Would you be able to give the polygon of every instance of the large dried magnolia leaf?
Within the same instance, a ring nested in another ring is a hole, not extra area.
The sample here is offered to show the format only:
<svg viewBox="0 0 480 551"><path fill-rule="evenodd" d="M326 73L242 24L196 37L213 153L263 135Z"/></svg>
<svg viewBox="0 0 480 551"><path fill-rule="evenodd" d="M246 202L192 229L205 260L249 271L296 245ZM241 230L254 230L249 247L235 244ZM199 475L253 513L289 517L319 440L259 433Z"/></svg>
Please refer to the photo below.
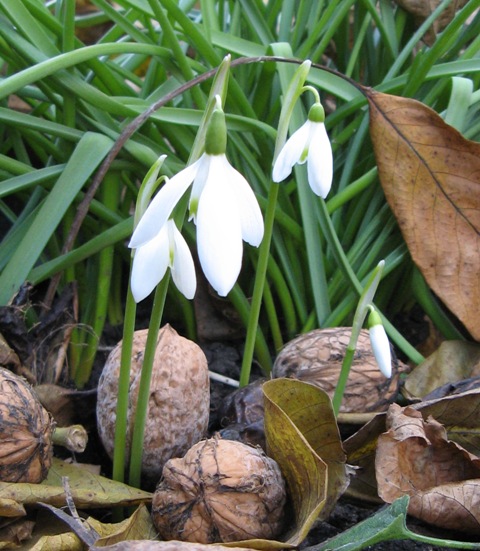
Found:
<svg viewBox="0 0 480 551"><path fill-rule="evenodd" d="M303 540L316 520L326 518L349 483L346 468L346 457L342 447L337 424L328 394L314 385L293 379L275 379L265 383L263 387L265 399L265 427L267 451L278 463L286 479L295 514L295 525L287 537L287 543L296 546Z"/></svg>
<svg viewBox="0 0 480 551"><path fill-rule="evenodd" d="M370 130L381 182L388 202L395 215L413 259L420 269L431 288L461 321L476 340L480 340L480 325L477 320L480 309L480 192L480 144L466 139L458 132L444 122L438 114L418 101L366 90L370 106Z"/></svg>
<svg viewBox="0 0 480 551"><path fill-rule="evenodd" d="M425 421L420 412L410 407L403 408L393 403L387 414L387 431L378 437L375 466L379 495L385 501L389 503L404 495L410 495L408 511L411 515L441 527L480 535L480 459L447 438L446 429L431 416Z"/></svg>

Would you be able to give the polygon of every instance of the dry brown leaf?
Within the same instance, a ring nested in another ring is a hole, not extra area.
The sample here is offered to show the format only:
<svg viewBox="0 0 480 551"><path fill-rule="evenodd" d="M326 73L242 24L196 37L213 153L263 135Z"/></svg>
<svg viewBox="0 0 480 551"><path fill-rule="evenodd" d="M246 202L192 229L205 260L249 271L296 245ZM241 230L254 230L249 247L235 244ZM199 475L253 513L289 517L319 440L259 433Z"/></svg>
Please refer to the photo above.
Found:
<svg viewBox="0 0 480 551"><path fill-rule="evenodd" d="M20 547L23 542L30 539L35 523L34 521L23 519L19 519L0 528L0 549L14 549Z"/></svg>
<svg viewBox="0 0 480 551"><path fill-rule="evenodd" d="M398 5L413 15L418 26L422 24L424 20L428 18L439 5L442 0L395 0ZM444 29L462 7L466 4L468 0L453 0L434 22L424 37L425 42L430 45L434 42L436 35Z"/></svg>
<svg viewBox="0 0 480 551"><path fill-rule="evenodd" d="M480 456L480 390L473 390L467 392L415 404L411 407L421 412L424 419L432 416L446 428L449 439L459 444L471 453ZM347 493L365 500L378 501L378 493L374 466L377 442L378 436L386 431L386 413L379 413L353 435L344 441L344 447L348 457L347 462L357 468L357 474L351 480Z"/></svg>
<svg viewBox="0 0 480 551"><path fill-rule="evenodd" d="M431 416L425 422L421 413L411 407L402 408L394 403L387 413L387 431L378 437L375 465L379 496L389 503L406 494L410 496L408 512L418 518L444 528L455 529L477 534L480 533L480 499L475 497L471 486L476 486L478 495L480 488L480 459L447 438L446 429Z"/></svg>
<svg viewBox="0 0 480 551"><path fill-rule="evenodd" d="M480 326L477 321L480 308L480 195L480 144L466 139L458 132L444 122L438 114L418 101L366 90L370 106L370 129L381 182L388 202L396 217L413 259L420 269L431 288L461 321L476 340L480 340Z"/></svg>
<svg viewBox="0 0 480 551"><path fill-rule="evenodd" d="M455 340L443 342L438 349L414 369L407 377L403 389L404 393L411 399L423 397L445 384L452 383L480 375L480 347L477 343Z"/></svg>

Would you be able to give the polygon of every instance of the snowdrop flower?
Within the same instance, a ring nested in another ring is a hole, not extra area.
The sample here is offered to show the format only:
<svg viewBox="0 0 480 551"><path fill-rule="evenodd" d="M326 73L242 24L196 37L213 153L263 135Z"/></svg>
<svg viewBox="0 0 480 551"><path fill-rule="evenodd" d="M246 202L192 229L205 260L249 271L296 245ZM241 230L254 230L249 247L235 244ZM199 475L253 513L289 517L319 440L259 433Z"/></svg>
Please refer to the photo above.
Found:
<svg viewBox="0 0 480 551"><path fill-rule="evenodd" d="M370 340L376 361L380 370L385 377L390 378L392 373L392 365L390 344L379 315L370 305L371 312L368 321Z"/></svg>
<svg viewBox="0 0 480 551"><path fill-rule="evenodd" d="M280 152L274 164L272 178L274 182L280 182L290 175L295 164L302 164L307 162L308 181L313 193L325 199L330 190L333 176L333 158L331 146L324 123L325 115L322 103L316 102L310 109L307 120L287 141Z"/></svg>
<svg viewBox="0 0 480 551"><path fill-rule="evenodd" d="M237 280L242 265L243 241L255 246L259 245L263 237L264 228L261 212L253 191L244 177L231 166L225 155L226 145L226 131L225 116L221 107L220 98L216 97L217 104L206 132L205 151L200 158L170 179L157 194L143 215L132 236L129 246L135 248L151 240L168 219L179 200L193 183L189 203L190 219L193 219L197 227L197 244L200 263L207 279L220 296L226 296Z"/></svg>
<svg viewBox="0 0 480 551"><path fill-rule="evenodd" d="M168 267L170 268L174 283L181 293L188 299L192 299L196 289L196 277L193 259L187 244L172 219L168 219L154 237L137 248L134 255L131 279L131 288L134 299L137 303L147 297L163 278Z"/></svg>

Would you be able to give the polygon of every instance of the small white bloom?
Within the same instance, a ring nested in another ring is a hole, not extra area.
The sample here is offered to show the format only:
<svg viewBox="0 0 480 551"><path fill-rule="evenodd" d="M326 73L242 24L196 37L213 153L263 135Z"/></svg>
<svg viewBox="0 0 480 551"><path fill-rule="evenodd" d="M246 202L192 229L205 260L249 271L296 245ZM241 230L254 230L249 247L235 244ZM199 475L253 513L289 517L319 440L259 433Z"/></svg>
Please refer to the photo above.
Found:
<svg viewBox="0 0 480 551"><path fill-rule="evenodd" d="M180 292L188 299L192 299L196 289L196 278L193 260L187 244L171 218L157 228L157 234L148 241L136 247L133 263L131 279L131 286L133 297L137 303L147 297L163 278L168 267L170 268L173 280Z"/></svg>
<svg viewBox="0 0 480 551"><path fill-rule="evenodd" d="M241 266L243 249L242 240L254 246L258 246L263 238L264 227L261 212L254 194L246 179L231 166L224 154L211 155L205 152L197 161L174 176L162 187L147 209L133 233L129 246L135 248L140 246L152 239L170 216L175 206L193 182L189 204L190 214L197 226L197 240L200 263L207 279L220 296L226 296L236 282Z"/></svg>
<svg viewBox="0 0 480 551"><path fill-rule="evenodd" d="M385 377L390 378L392 373L392 365L390 344L382 323L376 323L368 328L372 347L377 364L381 372ZM379 319L380 319L377 313L375 312Z"/></svg>
<svg viewBox="0 0 480 551"><path fill-rule="evenodd" d="M310 110L308 119L287 141L280 152L274 164L272 178L274 182L280 182L289 176L294 165L307 162L308 181L313 193L325 199L331 188L333 176L333 158L331 146L322 117L317 114L317 110L324 108L319 104L314 104Z"/></svg>

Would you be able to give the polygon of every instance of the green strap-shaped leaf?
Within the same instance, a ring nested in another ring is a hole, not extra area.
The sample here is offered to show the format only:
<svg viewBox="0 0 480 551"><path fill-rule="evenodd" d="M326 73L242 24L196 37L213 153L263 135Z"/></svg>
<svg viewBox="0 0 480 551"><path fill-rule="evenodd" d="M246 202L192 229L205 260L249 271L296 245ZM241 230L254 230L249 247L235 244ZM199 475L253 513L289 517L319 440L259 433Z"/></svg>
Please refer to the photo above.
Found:
<svg viewBox="0 0 480 551"><path fill-rule="evenodd" d="M69 160L63 172L43 203L30 227L0 276L0 304L5 305L24 282L28 274L35 264L50 238L78 193L110 149L113 142L108 138L100 134L88 132L82 137Z"/></svg>

